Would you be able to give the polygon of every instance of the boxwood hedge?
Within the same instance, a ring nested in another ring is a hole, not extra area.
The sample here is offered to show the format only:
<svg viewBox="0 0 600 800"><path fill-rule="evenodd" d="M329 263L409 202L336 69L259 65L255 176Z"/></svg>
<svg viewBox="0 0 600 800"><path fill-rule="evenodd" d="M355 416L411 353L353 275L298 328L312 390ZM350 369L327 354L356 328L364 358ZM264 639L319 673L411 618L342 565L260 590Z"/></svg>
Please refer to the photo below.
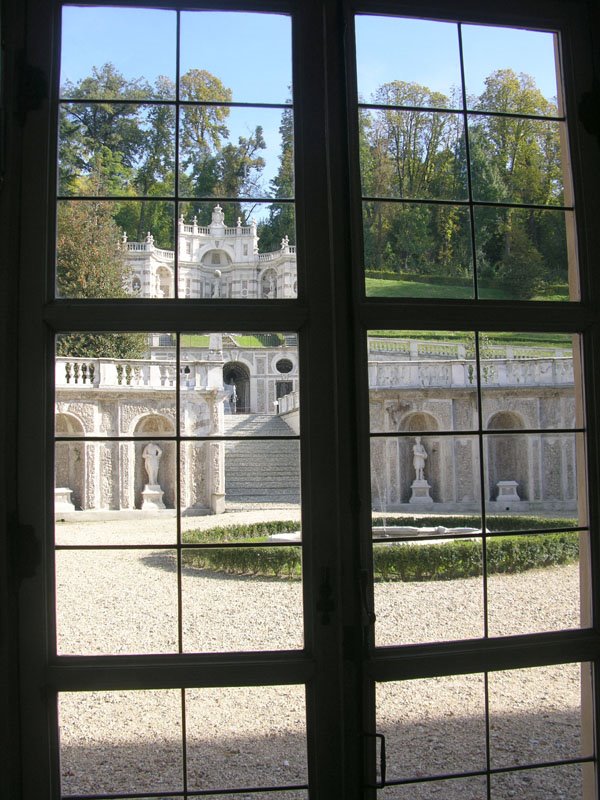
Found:
<svg viewBox="0 0 600 800"><path fill-rule="evenodd" d="M195 530L184 532L184 544L241 544L241 547L183 548L183 563L189 567L238 574L282 577L289 579L299 578L301 573L301 546L287 545L264 546L269 534L299 530L298 521L278 521L257 524L219 527L204 531ZM479 576L483 570L483 546L480 538L418 542L397 542L375 541L373 549L375 579L390 581L447 580ZM567 530L545 534L517 534L487 537L486 554L488 574L514 573L526 570L573 563L579 559L579 532ZM487 519L489 530L521 530L525 528L554 529L572 527L575 522L562 518L539 518L506 516ZM472 517L407 517L386 519L387 525L404 525L458 527L477 526L478 520Z"/></svg>

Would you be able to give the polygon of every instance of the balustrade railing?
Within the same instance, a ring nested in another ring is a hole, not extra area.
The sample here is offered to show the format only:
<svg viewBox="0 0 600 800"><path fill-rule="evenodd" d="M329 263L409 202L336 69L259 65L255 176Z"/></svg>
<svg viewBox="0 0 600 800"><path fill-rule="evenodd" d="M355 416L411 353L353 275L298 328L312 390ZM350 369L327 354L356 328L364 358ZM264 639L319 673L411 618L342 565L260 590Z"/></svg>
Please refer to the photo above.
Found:
<svg viewBox="0 0 600 800"><path fill-rule="evenodd" d="M463 359L467 357L467 347L464 343L446 342L441 343L432 341L385 337L369 337L368 343L369 353L388 353L409 354L411 359L435 358L439 356ZM530 359L567 358L571 356L571 350L564 348L540 347L536 348L523 346L501 345L486 345L486 350L491 354L492 358L523 360Z"/></svg>
<svg viewBox="0 0 600 800"><path fill-rule="evenodd" d="M300 405L300 391L294 391L283 396L278 399L278 413L281 414L287 413L299 409Z"/></svg>
<svg viewBox="0 0 600 800"><path fill-rule="evenodd" d="M370 389L445 388L475 388L477 379L476 364L474 360L394 361L386 360L368 362L369 384ZM491 387L546 387L570 385L574 384L573 363L572 358L521 359L482 359L480 367L480 377L482 386Z"/></svg>

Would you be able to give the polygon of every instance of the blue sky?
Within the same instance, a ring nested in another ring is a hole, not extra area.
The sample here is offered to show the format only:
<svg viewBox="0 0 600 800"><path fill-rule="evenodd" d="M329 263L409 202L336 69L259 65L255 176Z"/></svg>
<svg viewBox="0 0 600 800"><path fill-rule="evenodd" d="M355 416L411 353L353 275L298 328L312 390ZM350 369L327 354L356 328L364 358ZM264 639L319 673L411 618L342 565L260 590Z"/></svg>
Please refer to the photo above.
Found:
<svg viewBox="0 0 600 800"><path fill-rule="evenodd" d="M181 12L181 74L191 68L209 70L232 90L234 101L284 103L290 98L291 72L291 22L289 17L274 14L210 12ZM111 62L129 79L144 77L152 84L160 74L175 79L176 40L176 15L174 11L107 7L103 8L67 6L63 11L61 81L77 82L91 73L92 67ZM460 84L457 26L453 23L375 16L358 16L356 21L358 82L361 98L368 101L380 84L396 79L417 82L448 95L452 87ZM509 67L532 75L545 96L550 99L556 96L553 35L549 33L505 28L463 25L463 38L467 94L478 94L483 90L485 77L497 69ZM232 138L247 134L256 124L262 124L269 151L264 154L269 162L265 172L265 181L273 177L277 169L279 112L257 111L237 115L242 122L237 122L233 113L228 121Z"/></svg>

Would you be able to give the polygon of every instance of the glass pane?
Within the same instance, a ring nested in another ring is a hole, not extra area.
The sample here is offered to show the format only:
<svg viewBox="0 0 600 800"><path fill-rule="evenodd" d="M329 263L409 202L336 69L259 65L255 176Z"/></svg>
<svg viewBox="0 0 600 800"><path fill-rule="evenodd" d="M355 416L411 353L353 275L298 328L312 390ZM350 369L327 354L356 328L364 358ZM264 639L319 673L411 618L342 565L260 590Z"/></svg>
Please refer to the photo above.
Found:
<svg viewBox="0 0 600 800"><path fill-rule="evenodd" d="M181 99L193 100L277 103L282 104L290 101L292 80L291 63L291 21L289 17L275 14L216 12L181 12ZM201 89L188 96L189 84L200 82Z"/></svg>
<svg viewBox="0 0 600 800"><path fill-rule="evenodd" d="M527 535L489 538L487 543L488 601L488 623L490 636L503 636L575 628L580 627L580 538L589 534L574 532L555 534ZM581 547L582 552L587 552L587 547Z"/></svg>
<svg viewBox="0 0 600 800"><path fill-rule="evenodd" d="M218 204L192 201L180 204L178 227L179 269L179 296L187 298L281 299L297 297L297 268L295 240L295 216L293 203L228 203Z"/></svg>
<svg viewBox="0 0 600 800"><path fill-rule="evenodd" d="M581 765L576 764L552 768L522 771L491 776L491 799L496 800L508 800L517 796L522 800L537 800L542 797L546 800L583 800L583 769Z"/></svg>
<svg viewBox="0 0 600 800"><path fill-rule="evenodd" d="M411 784L386 788L379 791L377 797L383 800L487 800L487 782L485 776L477 777L439 781L433 781L420 784Z"/></svg>
<svg viewBox="0 0 600 800"><path fill-rule="evenodd" d="M419 433L430 431L476 430L478 426L477 371L475 360L475 338L473 333L454 331L385 331L369 331L368 337L370 424L371 432L378 433L393 431L413 431Z"/></svg>
<svg viewBox="0 0 600 800"><path fill-rule="evenodd" d="M564 157L561 144L565 139L564 123L495 116L478 116L469 122L469 141L473 200L546 205L564 205Z"/></svg>
<svg viewBox="0 0 600 800"><path fill-rule="evenodd" d="M125 99L132 100L155 99L173 99L175 95L176 39L176 15L174 11L137 8L110 8L65 6L62 11L61 44L61 96L70 99Z"/></svg>
<svg viewBox="0 0 600 800"><path fill-rule="evenodd" d="M572 242L573 218L572 213L555 210L543 210L488 207L475 209L475 232L477 248L478 292L480 299L501 299L563 301L577 298L570 296L573 292L569 285L570 271L575 269L574 248Z"/></svg>
<svg viewBox="0 0 600 800"><path fill-rule="evenodd" d="M188 436L277 437L298 435L299 431L299 359L296 333L200 333L182 334L180 342L181 396L181 433Z"/></svg>
<svg viewBox="0 0 600 800"><path fill-rule="evenodd" d="M493 523L493 530L517 530L554 527L575 527L579 526L577 473L576 469L577 449L584 447L581 435L561 433L528 434L514 433L500 433L484 435L484 462L486 477L486 513L506 515L508 527L504 527L501 519ZM518 420L518 411L502 411L491 418L492 423L501 424ZM554 523L544 523L544 516L553 517Z"/></svg>
<svg viewBox="0 0 600 800"><path fill-rule="evenodd" d="M473 298L473 275L469 210L459 206L382 202L363 202L364 259L367 297L419 297L431 299L444 298Z"/></svg>
<svg viewBox="0 0 600 800"><path fill-rule="evenodd" d="M582 745L582 669L589 670L588 666L575 663L489 673L490 753L492 768L575 758L591 755L586 745Z"/></svg>
<svg viewBox="0 0 600 800"><path fill-rule="evenodd" d="M457 154L465 151L462 117L458 115L435 112L388 110L382 111L364 111L360 115L360 160L363 194L367 196L412 199L432 199L465 200L468 194L466 172ZM389 93L388 101L400 103L405 99L402 92Z"/></svg>
<svg viewBox="0 0 600 800"><path fill-rule="evenodd" d="M175 552L167 550L131 550L73 550L56 552L56 599L58 654L63 655L104 655L178 652L177 624L177 577Z"/></svg>
<svg viewBox="0 0 600 800"><path fill-rule="evenodd" d="M306 726L305 693L304 686L253 686L247 687L186 690L187 766L188 789L193 790L286 786L307 783ZM266 797L278 797L280 793L266 794Z"/></svg>
<svg viewBox="0 0 600 800"><path fill-rule="evenodd" d="M453 527L459 520L456 515L466 515L469 520L468 527L481 529L479 446L475 436L441 436L416 434L411 436L385 437L373 438L371 442L371 475L372 507L378 517L395 512L405 515L432 515L453 518L447 523ZM414 417L426 418L427 414L419 414Z"/></svg>
<svg viewBox="0 0 600 800"><path fill-rule="evenodd" d="M484 620L482 568L482 546L480 538L460 538L456 541L423 538L417 542L375 542L373 548L375 577L374 596L376 618L375 633L377 647L476 638L484 635Z"/></svg>
<svg viewBox="0 0 600 800"><path fill-rule="evenodd" d="M461 106L459 52L457 26L451 23L406 18L359 15L355 19L356 34L358 90L360 101L367 103L388 104L388 92L404 92L402 104L420 107L448 108Z"/></svg>
<svg viewBox="0 0 600 800"><path fill-rule="evenodd" d="M180 111L179 154L181 171L180 176L180 195L192 197L271 197L274 189L287 190L287 196L293 197L293 132L291 112L278 109L252 108L233 108L226 106L186 104ZM287 169L285 183L281 186L272 184L284 162ZM186 99L196 100L196 90L185 91Z"/></svg>
<svg viewBox="0 0 600 800"><path fill-rule="evenodd" d="M57 215L56 296L67 298L83 298L172 297L174 293L174 204L161 202L69 200L59 201Z"/></svg>
<svg viewBox="0 0 600 800"><path fill-rule="evenodd" d="M183 553L182 599L184 651L189 652L218 652L301 649L303 645L303 606L301 576L301 547L285 546L262 548L252 547L205 549L185 549ZM205 542L216 539L218 533L204 530L201 534L193 529L185 534L185 541ZM246 534L250 524L243 530L237 529L238 541L264 541L266 536Z"/></svg>
<svg viewBox="0 0 600 800"><path fill-rule="evenodd" d="M387 777L393 779L424 777L485 769L486 760L485 700L483 675L472 674L377 684L377 732L386 735Z"/></svg>
<svg viewBox="0 0 600 800"><path fill-rule="evenodd" d="M490 333L480 333L480 346L483 414L484 426L490 429L533 429L574 428L577 424L577 409L583 407L581 397L580 374L575 389L574 348L578 346L578 338L569 335L548 333L540 334L520 334L515 332L502 334Z"/></svg>
<svg viewBox="0 0 600 800"><path fill-rule="evenodd" d="M172 195L174 191L175 139L175 106L111 103L88 105L81 103L61 104L59 111L59 194L76 196L111 195Z"/></svg>
<svg viewBox="0 0 600 800"><path fill-rule="evenodd" d="M552 116L557 114L556 105L557 94L556 35L552 33L515 28L474 25L461 25L468 107L487 111Z"/></svg>
<svg viewBox="0 0 600 800"><path fill-rule="evenodd" d="M61 794L66 795L145 792L183 791L183 772L181 726L181 691L173 689L157 691L107 691L59 693L59 715Z"/></svg>

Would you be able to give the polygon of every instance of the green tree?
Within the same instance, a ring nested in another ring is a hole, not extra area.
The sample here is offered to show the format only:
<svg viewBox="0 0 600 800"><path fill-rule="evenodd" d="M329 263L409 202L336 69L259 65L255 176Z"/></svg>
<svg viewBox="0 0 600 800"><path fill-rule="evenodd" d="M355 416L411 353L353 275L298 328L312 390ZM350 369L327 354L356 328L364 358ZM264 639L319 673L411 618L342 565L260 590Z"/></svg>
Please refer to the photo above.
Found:
<svg viewBox="0 0 600 800"><path fill-rule="evenodd" d="M128 296L125 286L129 275L117 248L119 231L111 215L110 204L104 202L69 201L59 204L57 232L57 293L59 297L84 298L120 298ZM60 335L57 340L57 354L86 357L141 357L146 349L146 338L141 334L82 334L74 333Z"/></svg>
<svg viewBox="0 0 600 800"><path fill-rule="evenodd" d="M277 174L271 181L271 188L274 198L294 198L294 152L293 129L293 113L291 107L283 110L279 131L281 142L281 151L279 157L279 166ZM267 222L261 226L259 232L262 248L268 251L273 251L279 248L282 239L286 236L295 242L295 219L293 203L271 203L269 210L269 216Z"/></svg>

